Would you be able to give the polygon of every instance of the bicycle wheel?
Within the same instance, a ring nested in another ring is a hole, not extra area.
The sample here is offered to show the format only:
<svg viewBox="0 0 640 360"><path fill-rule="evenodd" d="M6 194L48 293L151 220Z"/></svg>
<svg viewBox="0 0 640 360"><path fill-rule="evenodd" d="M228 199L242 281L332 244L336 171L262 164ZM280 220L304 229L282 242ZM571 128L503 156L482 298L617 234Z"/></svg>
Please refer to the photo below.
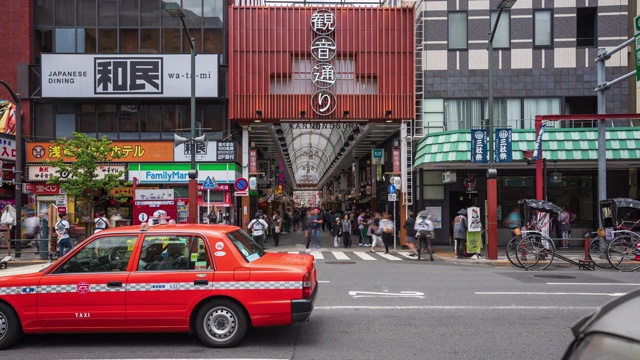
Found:
<svg viewBox="0 0 640 360"><path fill-rule="evenodd" d="M539 271L545 269L552 263L555 256L555 247L552 240L539 233L525 236L517 245L516 258L523 268L530 270L535 270Z"/></svg>
<svg viewBox="0 0 640 360"><path fill-rule="evenodd" d="M607 257L607 245L608 245L606 240L600 237L592 239L592 240L589 246L588 251L590 259L592 260L595 266L605 269L609 269L613 267L609 261Z"/></svg>
<svg viewBox="0 0 640 360"><path fill-rule="evenodd" d="M640 237L632 232L625 231L615 235L615 238L611 242L607 248L607 258L610 264L615 268L622 271L629 272L636 271L640 266L640 251L638 247L640 243Z"/></svg>
<svg viewBox="0 0 640 360"><path fill-rule="evenodd" d="M522 265L517 261L516 256L516 252L517 246L520 240L521 240L520 236L514 236L508 243L506 247L506 255L511 264L517 267L522 268Z"/></svg>

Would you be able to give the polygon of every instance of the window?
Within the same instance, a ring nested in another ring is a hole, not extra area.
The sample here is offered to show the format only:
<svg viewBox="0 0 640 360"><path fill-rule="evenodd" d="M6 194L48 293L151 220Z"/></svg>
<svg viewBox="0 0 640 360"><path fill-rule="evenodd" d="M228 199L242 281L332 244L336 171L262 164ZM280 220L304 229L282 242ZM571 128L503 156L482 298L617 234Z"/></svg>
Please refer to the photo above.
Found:
<svg viewBox="0 0 640 360"><path fill-rule="evenodd" d="M442 171L423 171L422 199L427 200L444 200L444 186L442 182Z"/></svg>
<svg viewBox="0 0 640 360"><path fill-rule="evenodd" d="M589 7L587 8L577 8L576 20L577 46L597 46L597 8L593 7Z"/></svg>
<svg viewBox="0 0 640 360"><path fill-rule="evenodd" d="M534 13L534 47L545 47L552 46L553 32L553 25L552 20L553 18L551 10L535 10Z"/></svg>
<svg viewBox="0 0 640 360"><path fill-rule="evenodd" d="M448 15L448 48L453 50L458 49L467 49L468 44L467 19L467 12L450 12Z"/></svg>
<svg viewBox="0 0 640 360"><path fill-rule="evenodd" d="M510 46L510 11L502 11L493 39L493 49L508 49ZM490 31L492 30L495 23L497 17L498 11L491 11L491 18L490 22L491 26Z"/></svg>
<svg viewBox="0 0 640 360"><path fill-rule="evenodd" d="M481 99L450 99L445 101L445 126L447 131L465 129L470 129L481 125Z"/></svg>
<svg viewBox="0 0 640 360"><path fill-rule="evenodd" d="M423 133L427 134L431 132L437 132L445 130L444 119L444 99L423 99Z"/></svg>
<svg viewBox="0 0 640 360"><path fill-rule="evenodd" d="M61 273L73 273L104 272L125 271L132 253L133 246L137 240L137 236L115 236L113 237L98 238L87 245L72 257L68 259L64 265L58 271Z"/></svg>
<svg viewBox="0 0 640 360"><path fill-rule="evenodd" d="M521 115L521 99L517 98L515 99L494 99L493 120L493 125L497 127L501 127L522 128ZM488 120L488 100L484 99L484 118Z"/></svg>
<svg viewBox="0 0 640 360"><path fill-rule="evenodd" d="M227 236L240 253L244 257L247 262L250 262L260 258L266 253L247 233L242 230L239 230L228 233Z"/></svg>
<svg viewBox="0 0 640 360"><path fill-rule="evenodd" d="M525 98L523 104L524 109L523 128L528 129L534 129L535 115L542 115L561 114L561 105L560 98Z"/></svg>
<svg viewBox="0 0 640 360"><path fill-rule="evenodd" d="M191 236L176 236L155 235L151 236L145 236L137 269L139 271L187 270L200 270L211 269L211 264L205 243L202 238Z"/></svg>

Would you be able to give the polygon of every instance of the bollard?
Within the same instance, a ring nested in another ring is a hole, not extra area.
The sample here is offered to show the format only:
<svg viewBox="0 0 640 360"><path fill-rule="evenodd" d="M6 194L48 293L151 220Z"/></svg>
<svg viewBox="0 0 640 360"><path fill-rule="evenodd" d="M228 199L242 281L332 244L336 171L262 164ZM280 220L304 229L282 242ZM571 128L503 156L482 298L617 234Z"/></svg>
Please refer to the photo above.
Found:
<svg viewBox="0 0 640 360"><path fill-rule="evenodd" d="M590 257L589 251L590 241L590 234L588 233L585 234L584 243L584 259L587 260L592 260Z"/></svg>
<svg viewBox="0 0 640 360"><path fill-rule="evenodd" d="M640 242L638 242L637 245L637 254L634 259L634 261L640 261Z"/></svg>

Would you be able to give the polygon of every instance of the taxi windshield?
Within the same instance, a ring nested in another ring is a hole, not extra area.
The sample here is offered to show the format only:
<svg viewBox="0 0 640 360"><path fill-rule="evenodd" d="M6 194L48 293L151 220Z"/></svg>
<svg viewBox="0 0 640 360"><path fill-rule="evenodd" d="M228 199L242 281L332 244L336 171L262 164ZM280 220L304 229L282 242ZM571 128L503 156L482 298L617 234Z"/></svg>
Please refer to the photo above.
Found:
<svg viewBox="0 0 640 360"><path fill-rule="evenodd" d="M265 252L247 233L242 230L237 230L226 234L234 245L243 256L247 262L251 262L258 259L263 256Z"/></svg>

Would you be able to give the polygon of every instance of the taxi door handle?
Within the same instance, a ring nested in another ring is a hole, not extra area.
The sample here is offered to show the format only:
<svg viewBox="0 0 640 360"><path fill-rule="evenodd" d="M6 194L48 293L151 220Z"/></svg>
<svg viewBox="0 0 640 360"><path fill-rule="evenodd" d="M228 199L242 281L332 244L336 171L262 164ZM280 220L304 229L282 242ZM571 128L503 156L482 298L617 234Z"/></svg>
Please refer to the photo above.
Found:
<svg viewBox="0 0 640 360"><path fill-rule="evenodd" d="M113 281L114 282L108 282L107 285L109 287L122 287L122 282L118 281L117 282Z"/></svg>
<svg viewBox="0 0 640 360"><path fill-rule="evenodd" d="M208 285L208 280L194 280L194 285Z"/></svg>

